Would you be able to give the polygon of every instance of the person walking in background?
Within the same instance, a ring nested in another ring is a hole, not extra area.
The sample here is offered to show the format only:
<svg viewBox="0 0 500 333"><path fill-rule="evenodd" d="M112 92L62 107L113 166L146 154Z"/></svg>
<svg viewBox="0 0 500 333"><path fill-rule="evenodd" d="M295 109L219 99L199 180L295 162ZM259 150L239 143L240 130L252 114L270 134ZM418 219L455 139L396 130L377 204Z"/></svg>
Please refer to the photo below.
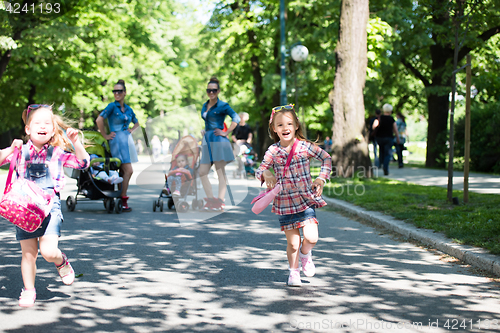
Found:
<svg viewBox="0 0 500 333"><path fill-rule="evenodd" d="M380 148L379 165L376 166L380 168L380 164L382 164L384 172L384 176L389 174L389 164L391 156L390 152L392 147L394 143L394 139L393 134L394 133L396 137L396 141L399 145L400 141L399 136L395 121L391 115L393 109L392 105L388 104L384 104L382 108L383 115L379 119L375 119L372 126L372 129L377 131L375 137L378 144Z"/></svg>
<svg viewBox="0 0 500 333"><path fill-rule="evenodd" d="M138 139L136 145L138 154L141 155L142 155L144 151L144 147L143 143L141 139Z"/></svg>
<svg viewBox="0 0 500 333"><path fill-rule="evenodd" d="M398 162L399 168L403 168L404 166L403 159L403 155L404 145L406 141L406 125L405 118L400 111L395 115L397 116L396 125L399 136L399 143L395 143L397 155L398 157Z"/></svg>
<svg viewBox="0 0 500 333"><path fill-rule="evenodd" d="M168 155L170 151L169 150L170 145L169 142L168 138L165 137L162 141L161 146L162 144L162 154L164 155Z"/></svg>
<svg viewBox="0 0 500 333"><path fill-rule="evenodd" d="M113 91L115 102L109 103L96 119L96 123L100 132L106 140L109 140L111 155L121 160L120 170L120 174L123 179L121 185L121 198L124 212L129 212L132 210L128 205L128 199L127 192L129 184L133 171L131 163L138 162L138 157L131 134L134 131L139 127L139 123L134 112L131 107L125 104L126 89L124 80L119 80L115 85ZM104 119L108 119L110 133L106 134ZM131 122L134 124L132 128L128 128Z"/></svg>
<svg viewBox="0 0 500 333"><path fill-rule="evenodd" d="M301 129L300 123L292 105L286 105L273 108L269 124L269 130L275 143L269 147L264 156L263 160L256 173L256 178L266 185L268 189L273 189L279 181L283 189L274 199L272 211L279 215L281 230L285 232L287 243L287 254L290 270L287 285L292 286L301 286L299 261L305 276L312 277L315 273L315 266L312 260L312 250L318 239L318 223L314 209L327 205L321 196L325 184L331 172L331 156L315 144L306 139ZM312 182L310 171L310 158L314 158L322 162L318 178ZM295 147L290 165L287 173L283 174L288 156L291 152L294 146ZM273 166L275 176L268 170ZM300 228L304 236L301 242Z"/></svg>
<svg viewBox="0 0 500 333"><path fill-rule="evenodd" d="M0 151L0 165L10 163L13 157L14 148L21 149L22 156L18 159L16 168L18 173L34 182L48 194L54 195L53 200L53 205L49 214L38 229L31 233L27 232L16 226L16 239L20 242L22 253L21 270L24 286L19 299L19 307L30 307L34 305L36 298L35 280L36 274L36 262L39 248L42 256L48 262L54 263L64 284L71 285L74 281L75 273L65 254L61 252L58 245L63 219L60 201L60 192L65 184L63 167L67 167L81 170L88 167L90 158L83 145L78 138L78 130L71 128L59 117L53 114L51 105L30 105L22 114L28 141L24 146L22 140L17 139L13 141L11 146ZM63 134L66 129L66 136ZM74 149L74 153L69 152Z"/></svg>
<svg viewBox="0 0 500 333"><path fill-rule="evenodd" d="M369 142L372 143L373 147L374 159L374 164L379 167L380 165L377 151L378 147L377 142L375 138L377 130L373 128L373 124L375 120L379 120L380 122L381 110L376 108L375 112L375 116L370 119L369 122Z"/></svg>
<svg viewBox="0 0 500 333"><path fill-rule="evenodd" d="M234 143L234 153L237 158L237 162L238 166L236 174L238 178L243 172L244 168L244 163L241 157L242 153L240 148L244 145L248 145L251 146L253 135L252 130L248 124L246 123L249 119L249 114L246 112L239 113L240 121L232 133L232 139Z"/></svg>
<svg viewBox="0 0 500 333"><path fill-rule="evenodd" d="M158 161L162 152L162 144L158 136L156 135L155 134L151 140L151 144L153 156L153 159L155 162Z"/></svg>
<svg viewBox="0 0 500 333"><path fill-rule="evenodd" d="M331 152L332 145L333 143L332 139L331 139L328 135L324 141L324 150L327 152Z"/></svg>
<svg viewBox="0 0 500 333"><path fill-rule="evenodd" d="M219 100L220 87L218 79L212 77L208 83L206 90L209 100L202 105L201 116L205 123L205 129L203 134L202 149L202 154L199 169L199 174L205 193L207 196L204 210L216 210L223 211L225 207L226 180L225 165L234 160L233 150L230 142L227 136L234 130L240 121L240 117L236 113L227 103ZM208 176L209 171L212 165L215 165L216 172L218 176L218 198L214 197L211 185ZM233 119L228 129L224 132L224 121L227 115Z"/></svg>

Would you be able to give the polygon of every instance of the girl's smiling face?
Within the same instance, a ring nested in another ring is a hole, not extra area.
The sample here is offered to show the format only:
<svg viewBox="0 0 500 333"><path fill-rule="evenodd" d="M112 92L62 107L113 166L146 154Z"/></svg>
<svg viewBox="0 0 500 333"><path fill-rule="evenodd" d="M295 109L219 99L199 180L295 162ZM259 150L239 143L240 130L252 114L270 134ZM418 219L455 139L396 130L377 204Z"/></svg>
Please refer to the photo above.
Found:
<svg viewBox="0 0 500 333"><path fill-rule="evenodd" d="M26 133L30 138L35 147L41 150L42 146L51 140L54 134L54 127L53 114L51 110L47 108L41 108L30 112L34 112L30 116L29 122L25 129Z"/></svg>
<svg viewBox="0 0 500 333"><path fill-rule="evenodd" d="M293 115L289 112L284 111L280 111L274 115L273 124L273 129L280 139L280 144L286 146L292 142L295 137L295 133L298 127L294 120Z"/></svg>

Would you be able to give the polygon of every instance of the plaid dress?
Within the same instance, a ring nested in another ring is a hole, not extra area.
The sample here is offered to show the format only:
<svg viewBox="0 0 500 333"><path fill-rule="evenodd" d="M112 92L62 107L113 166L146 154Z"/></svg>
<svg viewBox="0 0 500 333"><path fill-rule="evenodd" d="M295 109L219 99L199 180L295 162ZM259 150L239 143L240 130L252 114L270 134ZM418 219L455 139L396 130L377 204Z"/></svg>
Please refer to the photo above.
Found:
<svg viewBox="0 0 500 333"><path fill-rule="evenodd" d="M315 196L312 190L312 181L310 171L310 158L314 158L322 162L319 178L328 180L331 172L331 156L326 152L316 145L307 141L298 141L293 158L285 176L283 173L288 156L286 149L281 146L279 142L274 144L269 147L265 154L262 162L256 173L256 178L263 182L262 174L266 170L273 168L278 182L282 185L282 191L275 197L272 208L272 212L280 215L280 223L283 230L293 229L311 223L318 223L313 209L325 206L326 202L320 197Z"/></svg>

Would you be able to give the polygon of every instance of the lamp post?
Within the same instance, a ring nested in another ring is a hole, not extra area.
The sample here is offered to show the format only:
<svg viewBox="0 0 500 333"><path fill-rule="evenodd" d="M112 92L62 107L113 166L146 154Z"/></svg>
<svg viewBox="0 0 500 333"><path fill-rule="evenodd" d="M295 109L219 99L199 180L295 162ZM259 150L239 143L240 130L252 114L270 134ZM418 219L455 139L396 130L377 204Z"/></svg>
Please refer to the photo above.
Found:
<svg viewBox="0 0 500 333"><path fill-rule="evenodd" d="M291 52L291 56L293 60L297 63L303 62L307 59L309 51L305 46L299 43L292 47ZM294 71L295 98L295 106L296 110L299 110L298 99L297 81L298 71L297 67ZM303 107L301 113L302 122L303 128L302 128L304 136L308 137L307 136L307 132L305 122L305 112Z"/></svg>
<svg viewBox="0 0 500 333"><path fill-rule="evenodd" d="M286 56L285 35L285 0L280 0L280 24L281 46L281 90L280 99L281 105L287 105L286 80L285 60Z"/></svg>

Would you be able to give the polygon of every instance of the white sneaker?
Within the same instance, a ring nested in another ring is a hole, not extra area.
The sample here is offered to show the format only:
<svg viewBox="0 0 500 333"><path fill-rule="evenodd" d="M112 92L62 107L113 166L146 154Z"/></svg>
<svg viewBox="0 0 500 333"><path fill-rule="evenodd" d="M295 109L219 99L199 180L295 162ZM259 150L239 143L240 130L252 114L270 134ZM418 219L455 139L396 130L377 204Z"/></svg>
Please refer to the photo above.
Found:
<svg viewBox="0 0 500 333"><path fill-rule="evenodd" d="M295 287L299 287L302 285L300 277L300 269L290 269L290 273L288 279L287 285L290 286Z"/></svg>
<svg viewBox="0 0 500 333"><path fill-rule="evenodd" d="M65 254L63 252L62 255L64 260L63 264L60 265L62 266L56 266L56 267L61 278L63 283L66 285L70 285L74 282L75 276L75 275L74 271Z"/></svg>
<svg viewBox="0 0 500 333"><path fill-rule="evenodd" d="M302 269L303 272L306 277L311 277L315 275L315 266L312 260L312 250L307 254L302 254L300 246L299 252L299 256Z"/></svg>
<svg viewBox="0 0 500 333"><path fill-rule="evenodd" d="M24 307L31 307L34 305L36 298L36 292L35 288L34 288L30 290L25 290L23 287L19 300L19 306Z"/></svg>

